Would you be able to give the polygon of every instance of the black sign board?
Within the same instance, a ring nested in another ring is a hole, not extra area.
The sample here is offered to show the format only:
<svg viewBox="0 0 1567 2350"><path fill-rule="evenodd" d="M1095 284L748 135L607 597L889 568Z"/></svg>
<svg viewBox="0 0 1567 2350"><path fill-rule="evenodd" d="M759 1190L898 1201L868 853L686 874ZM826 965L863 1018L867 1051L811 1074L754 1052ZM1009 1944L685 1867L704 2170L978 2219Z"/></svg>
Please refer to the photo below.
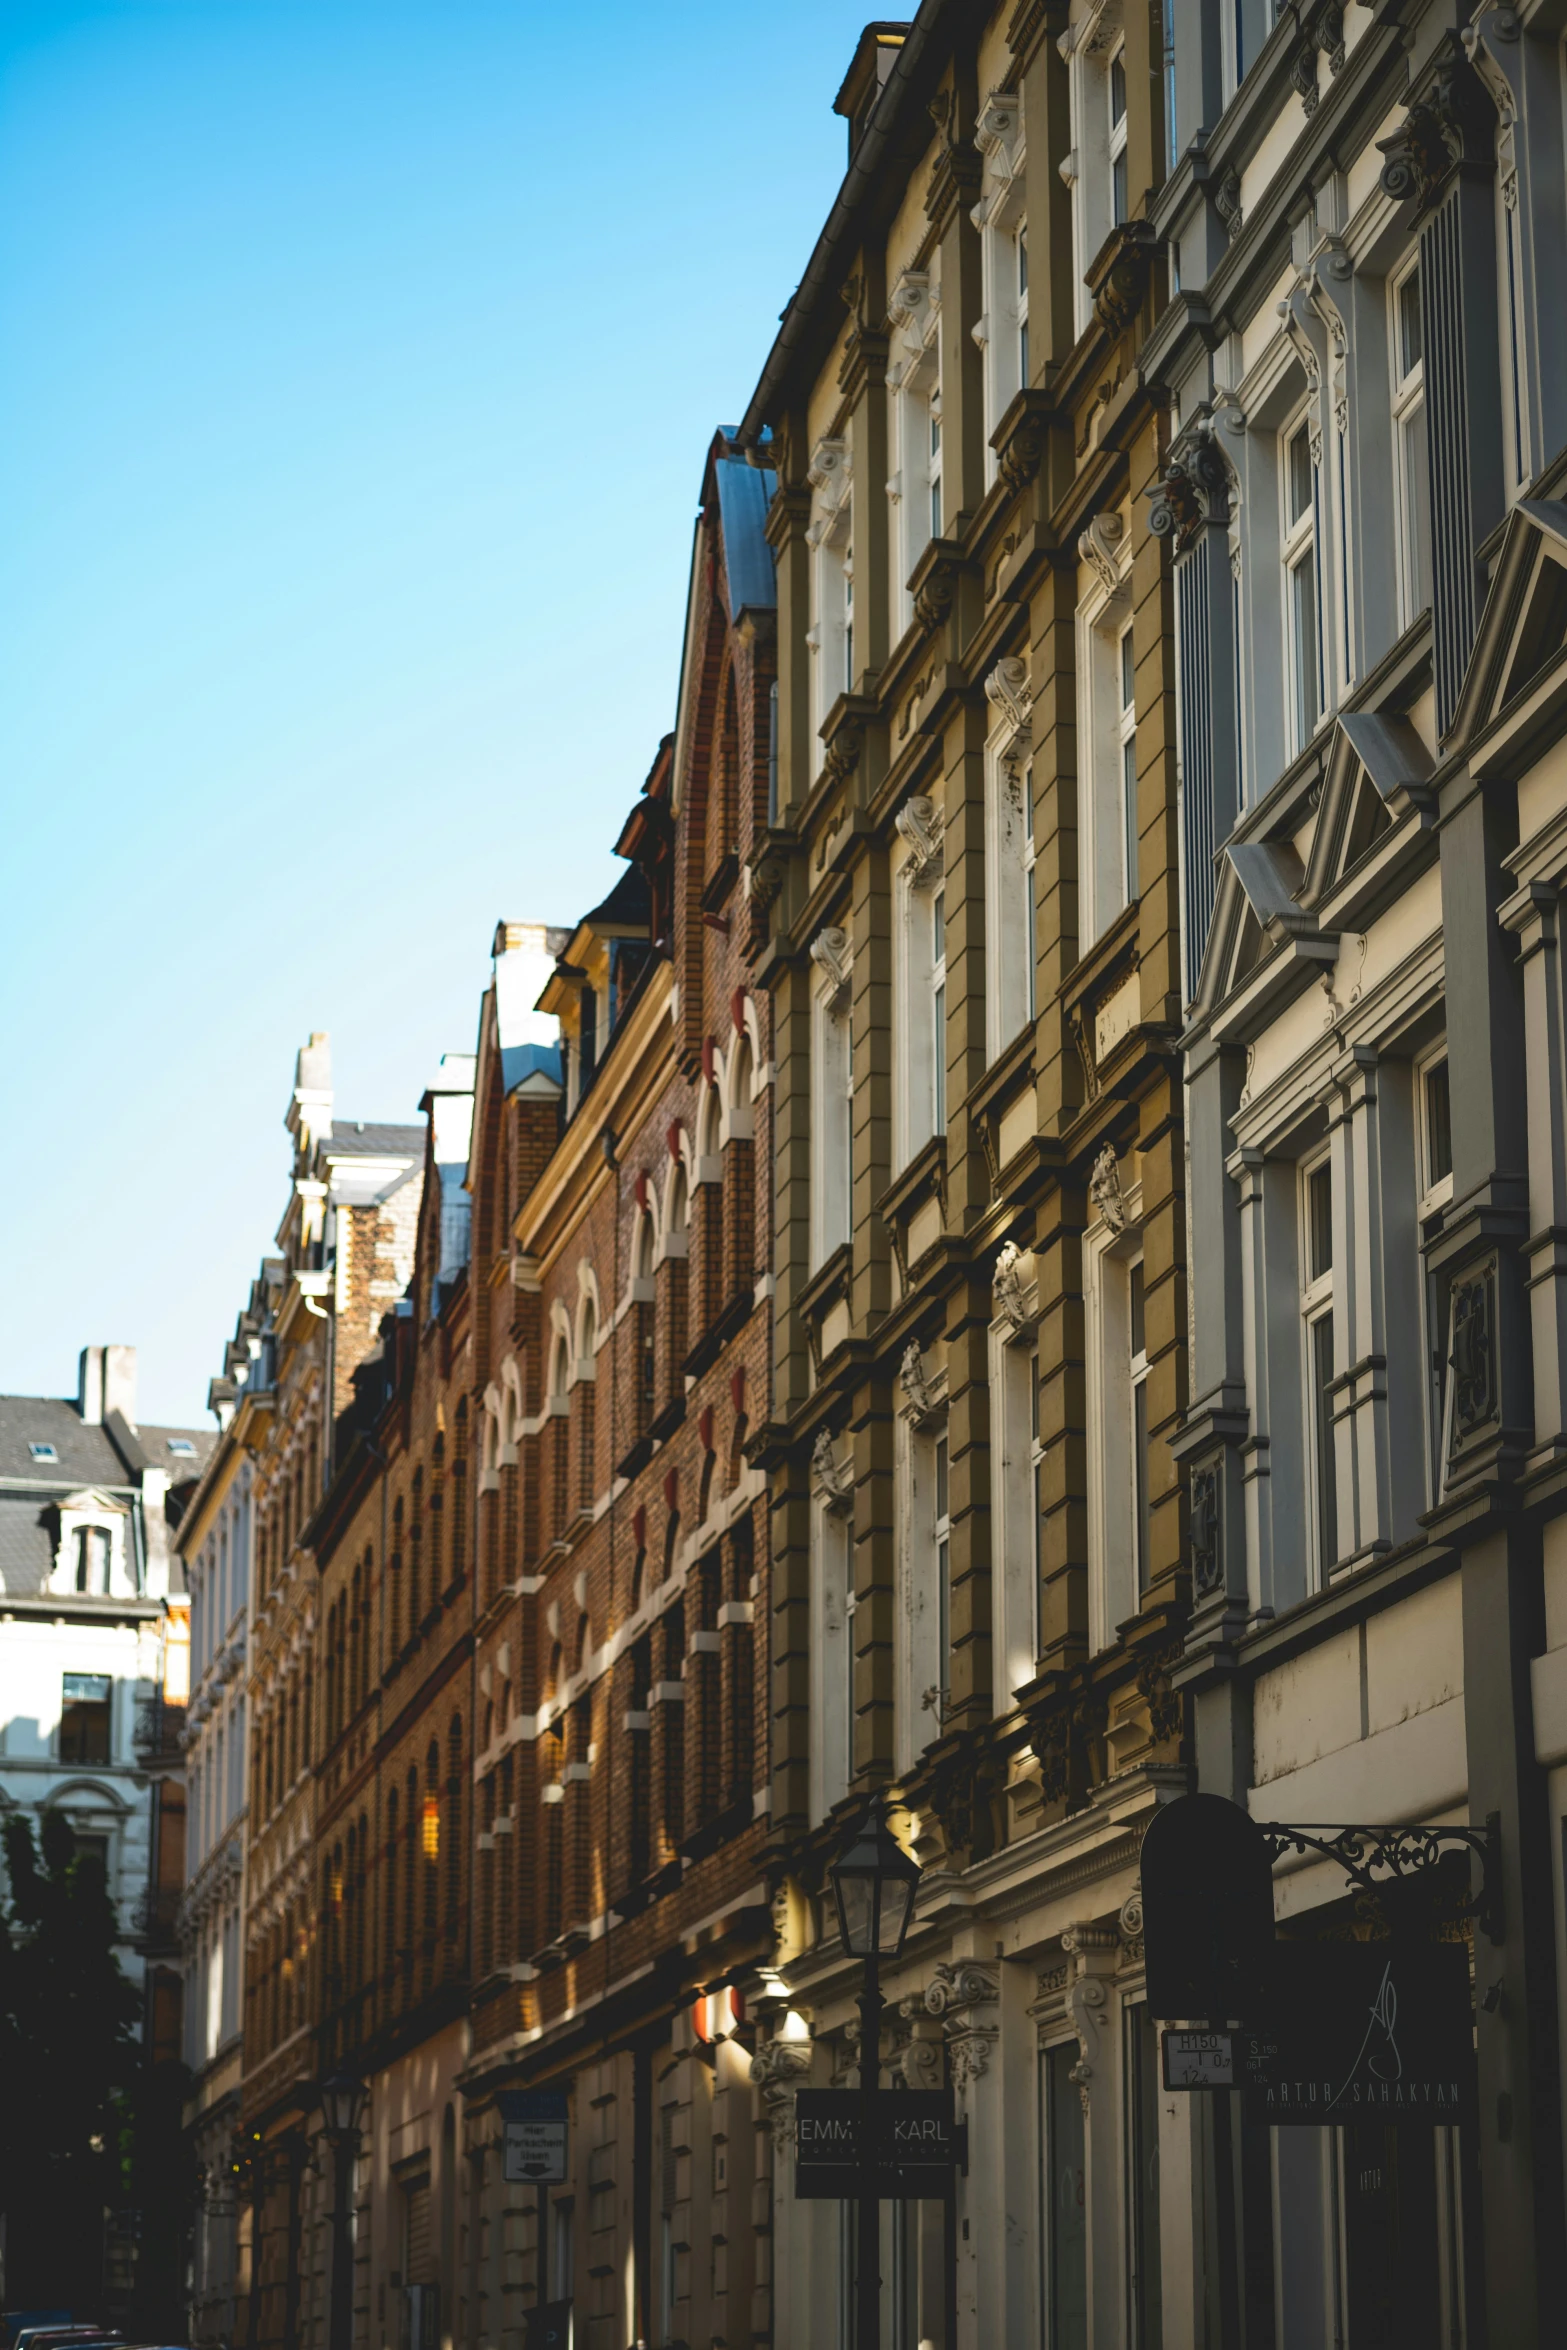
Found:
<svg viewBox="0 0 1567 2350"><path fill-rule="evenodd" d="M1148 1828L1140 1854L1147 1998L1153 2016L1218 2023L1255 2016L1274 1930L1271 1866L1264 1834L1243 1808L1219 1796L1191 1793L1160 1808Z"/></svg>
<svg viewBox="0 0 1567 2350"><path fill-rule="evenodd" d="M951 2090L878 2092L874 2101L877 2153L873 2191L883 2200L942 2198L952 2192L959 2145ZM803 2199L853 2199L867 2192L863 2157L865 2100L861 2090L801 2090L796 2099L796 2196Z"/></svg>
<svg viewBox="0 0 1567 2350"><path fill-rule="evenodd" d="M1473 2116L1474 2066L1467 1952L1460 1946L1385 1942L1338 1944L1299 1942L1274 1945L1265 2015L1247 2027L1221 2031L1171 2030L1163 2034L1163 2079L1167 2091L1227 2087L1244 2090L1252 2117L1272 2126L1321 2126L1352 2121L1422 2127L1456 2124Z"/></svg>

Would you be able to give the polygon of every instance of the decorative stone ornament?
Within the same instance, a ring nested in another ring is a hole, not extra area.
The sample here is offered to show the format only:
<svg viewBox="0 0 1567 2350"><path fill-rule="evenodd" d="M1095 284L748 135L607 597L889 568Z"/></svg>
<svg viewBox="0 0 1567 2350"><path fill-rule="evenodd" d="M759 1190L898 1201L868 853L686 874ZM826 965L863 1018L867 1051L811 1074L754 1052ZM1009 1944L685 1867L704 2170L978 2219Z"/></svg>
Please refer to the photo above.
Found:
<svg viewBox="0 0 1567 2350"><path fill-rule="evenodd" d="M940 2022L946 2043L953 2087L964 2092L986 2072L992 2050L999 2039L999 2025L981 2020L978 2010L996 2005L999 1998L999 1967L992 1962L969 1959L938 1965L924 1995L924 2010Z"/></svg>
<svg viewBox="0 0 1567 2350"><path fill-rule="evenodd" d="M848 992L852 969L852 954L848 934L838 926L826 925L812 939L809 950L812 959L828 980L827 996L830 1008L836 1009Z"/></svg>
<svg viewBox="0 0 1567 2350"><path fill-rule="evenodd" d="M1104 1223L1111 1232L1118 1235L1124 1231L1127 1221L1127 1213L1116 1156L1113 1147L1107 1143L1101 1149L1095 1161L1088 1187L1090 1200L1097 1209Z"/></svg>
<svg viewBox="0 0 1567 2350"><path fill-rule="evenodd" d="M940 875L944 864L944 844L934 803L925 795L913 794L895 814L895 827L910 849L909 872L914 885L919 888Z"/></svg>
<svg viewBox="0 0 1567 2350"><path fill-rule="evenodd" d="M811 1458L812 1486L833 1516L847 1515L853 1505L854 1477L852 1462L839 1460L830 1432L823 1428L818 1434Z"/></svg>
<svg viewBox="0 0 1567 2350"><path fill-rule="evenodd" d="M1023 1276L1023 1252L1013 1240L1007 1240L999 1251L993 1273L992 1290L996 1318L1007 1325L1014 1337L1020 1337L1032 1328L1036 1318L1027 1301Z"/></svg>
<svg viewBox="0 0 1567 2350"><path fill-rule="evenodd" d="M1195 1590L1199 1598L1210 1596L1222 1586L1223 1568L1220 1535L1220 1473L1216 1464L1210 1464L1194 1470L1191 1481L1189 1535Z"/></svg>
<svg viewBox="0 0 1567 2350"><path fill-rule="evenodd" d="M899 1382L902 1392L901 1412L916 1426L923 1425L939 1411L941 1401L925 1372L921 1350L917 1340L911 1339L905 1347L899 1369Z"/></svg>
<svg viewBox="0 0 1567 2350"><path fill-rule="evenodd" d="M1119 560L1125 539L1125 525L1119 513L1107 512L1093 518L1079 536L1078 553L1094 573L1108 596L1114 598L1123 591L1125 584Z"/></svg>
<svg viewBox="0 0 1567 2350"><path fill-rule="evenodd" d="M762 2097L775 2148L780 2157L786 2155L792 2146L795 2129L796 2091L808 2081L812 2064L812 2045L809 2038L798 2039L775 2036L758 2048L752 2058L750 2080Z"/></svg>
<svg viewBox="0 0 1567 2350"><path fill-rule="evenodd" d="M999 659L984 679L986 697L1019 733L1030 725L1032 705L1026 662L1014 655Z"/></svg>

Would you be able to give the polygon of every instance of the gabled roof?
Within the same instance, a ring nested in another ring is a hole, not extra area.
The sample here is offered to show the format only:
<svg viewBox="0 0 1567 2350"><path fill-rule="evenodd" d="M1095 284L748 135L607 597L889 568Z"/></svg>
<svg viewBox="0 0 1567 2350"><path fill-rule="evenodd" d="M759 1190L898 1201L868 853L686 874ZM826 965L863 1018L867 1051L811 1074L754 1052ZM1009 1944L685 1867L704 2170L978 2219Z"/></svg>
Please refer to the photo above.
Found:
<svg viewBox="0 0 1567 2350"><path fill-rule="evenodd" d="M1286 841L1243 841L1229 843L1221 853L1220 879L1191 1018L1196 1025L1211 1025L1220 1008L1235 1005L1240 1033L1258 1024L1280 996L1292 992L1299 981L1302 963L1317 968L1336 959L1336 941L1322 933L1313 914L1299 901L1304 879L1298 857Z"/></svg>
<svg viewBox="0 0 1567 2350"><path fill-rule="evenodd" d="M1433 756L1408 718L1394 712L1344 712L1334 723L1319 812L1305 878L1298 895L1303 908L1316 913L1327 928L1343 928L1371 918L1396 873L1404 877L1409 846L1434 826Z"/></svg>
<svg viewBox="0 0 1567 2350"><path fill-rule="evenodd" d="M137 1471L122 1458L108 1430L103 1424L84 1422L74 1400L56 1398L0 1397L0 1479L25 1481L42 1489L59 1491L89 1483L123 1489L136 1481ZM53 1445L57 1458L52 1461L35 1461L28 1448L33 1441Z"/></svg>

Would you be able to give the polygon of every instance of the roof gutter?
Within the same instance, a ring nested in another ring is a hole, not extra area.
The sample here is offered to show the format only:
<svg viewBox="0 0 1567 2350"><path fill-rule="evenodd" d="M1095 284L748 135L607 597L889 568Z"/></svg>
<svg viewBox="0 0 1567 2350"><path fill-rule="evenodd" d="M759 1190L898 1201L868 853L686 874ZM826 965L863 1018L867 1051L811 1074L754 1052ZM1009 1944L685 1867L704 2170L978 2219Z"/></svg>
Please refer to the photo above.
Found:
<svg viewBox="0 0 1567 2350"><path fill-rule="evenodd" d="M738 430L738 443L749 455L756 451L763 429L774 420L775 408L811 322L831 294L844 248L848 245L858 213L868 199L884 157L910 99L910 89L941 22L956 0L922 0L871 116L801 280L789 302L761 376Z"/></svg>

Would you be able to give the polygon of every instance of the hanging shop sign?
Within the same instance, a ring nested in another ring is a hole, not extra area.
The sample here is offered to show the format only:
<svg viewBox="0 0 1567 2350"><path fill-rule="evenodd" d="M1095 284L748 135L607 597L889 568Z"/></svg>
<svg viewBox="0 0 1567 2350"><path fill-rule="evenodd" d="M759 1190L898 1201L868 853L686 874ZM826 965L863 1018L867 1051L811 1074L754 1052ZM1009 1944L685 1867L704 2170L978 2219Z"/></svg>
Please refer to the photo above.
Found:
<svg viewBox="0 0 1567 2350"><path fill-rule="evenodd" d="M1272 1995L1265 2028L1239 2034L1237 2081L1255 2118L1270 2125L1318 2126L1352 2120L1419 2126L1448 2125L1473 2118L1475 2093L1473 2035L1468 1953L1462 1944L1380 1942L1341 1944L1279 1943L1272 1953Z"/></svg>
<svg viewBox="0 0 1567 2350"><path fill-rule="evenodd" d="M496 2096L504 2128L503 2176L507 2183L532 2183L542 2185L564 2182L567 2178L568 2101L565 2091L508 2092Z"/></svg>
<svg viewBox="0 0 1567 2350"><path fill-rule="evenodd" d="M1144 1837L1140 1859L1147 1997L1152 2015L1220 2023L1258 2012L1265 1961L1274 1939L1273 1888L1268 1844L1262 1830L1240 1806L1218 1796L1198 1793L1177 1798L1157 1811Z"/></svg>
<svg viewBox="0 0 1567 2350"><path fill-rule="evenodd" d="M956 2169L966 2165L965 2131L956 2123L951 2089L934 2091L878 2091L871 2101L875 2149L873 2193L885 2200L941 2198L952 2194ZM855 2199L867 2191L865 2096L862 2090L799 2090L796 2097L796 2196L803 2199Z"/></svg>

